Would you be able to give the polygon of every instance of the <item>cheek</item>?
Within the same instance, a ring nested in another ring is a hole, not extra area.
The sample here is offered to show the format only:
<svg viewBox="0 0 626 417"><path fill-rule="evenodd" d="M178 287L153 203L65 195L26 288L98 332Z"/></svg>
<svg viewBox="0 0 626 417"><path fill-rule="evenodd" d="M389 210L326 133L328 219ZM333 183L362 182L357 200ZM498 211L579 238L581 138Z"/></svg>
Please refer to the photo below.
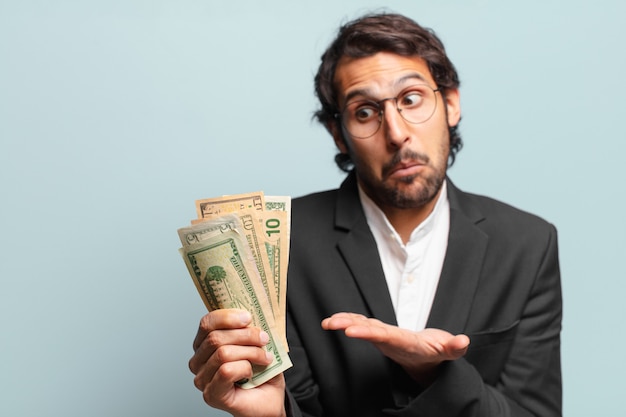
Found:
<svg viewBox="0 0 626 417"><path fill-rule="evenodd" d="M438 159L437 163L441 169L446 169L448 164L448 159L450 151L449 134L448 129L441 135L441 139L436 150L437 154L437 159Z"/></svg>
<svg viewBox="0 0 626 417"><path fill-rule="evenodd" d="M435 155L442 156L447 156L449 149L449 143L450 139L449 132L449 127L447 123L447 119L445 115L442 115L440 119L437 121L436 125L432 126L431 135L432 140L428 141L428 145L429 149L433 156Z"/></svg>
<svg viewBox="0 0 626 417"><path fill-rule="evenodd" d="M351 156L354 162L359 164L363 168L370 169L374 167L382 157L384 149L378 149L376 146L377 141L372 141L368 143L360 143L356 146L353 144L351 147Z"/></svg>

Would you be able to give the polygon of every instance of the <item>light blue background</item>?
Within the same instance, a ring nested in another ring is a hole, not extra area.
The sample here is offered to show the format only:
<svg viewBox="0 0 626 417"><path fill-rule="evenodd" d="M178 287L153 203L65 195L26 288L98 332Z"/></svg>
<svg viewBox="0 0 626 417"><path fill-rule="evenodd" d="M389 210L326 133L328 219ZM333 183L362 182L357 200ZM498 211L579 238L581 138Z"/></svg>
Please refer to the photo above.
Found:
<svg viewBox="0 0 626 417"><path fill-rule="evenodd" d="M0 0L0 335L0 416L222 416L204 405L187 366L198 321L205 310L179 256L176 230L195 216L194 199L259 190L295 196L337 186L342 177L332 162L335 147L325 131L310 121L316 105L311 86L320 55L340 23L384 3L371 1L151 1L147 0L83 1ZM621 1L421 1L386 1L387 6L437 30L462 77L463 133L465 145L449 175L463 189L487 194L543 216L559 229L565 311L563 338L564 407L566 416L623 416L624 335L623 260L625 254L624 181L626 74L624 8Z"/></svg>

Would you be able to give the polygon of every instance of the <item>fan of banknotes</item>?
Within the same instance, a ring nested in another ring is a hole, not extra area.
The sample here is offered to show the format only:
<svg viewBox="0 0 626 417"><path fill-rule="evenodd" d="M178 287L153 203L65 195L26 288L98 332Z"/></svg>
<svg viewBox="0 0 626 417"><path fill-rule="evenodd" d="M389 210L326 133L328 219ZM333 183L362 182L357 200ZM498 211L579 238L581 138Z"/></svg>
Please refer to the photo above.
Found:
<svg viewBox="0 0 626 417"><path fill-rule="evenodd" d="M278 197L264 196L263 192L247 193L195 201L198 219L192 220L191 225L177 230L182 244L180 252L196 287L201 297L209 311L224 308L235 308L248 310L253 316L253 325L265 330L271 338L265 349L275 358L269 366L253 365L253 377L240 383L242 388L252 388L263 383L292 366L289 358L285 327L286 307L286 280L289 252L291 198L282 196Z"/></svg>

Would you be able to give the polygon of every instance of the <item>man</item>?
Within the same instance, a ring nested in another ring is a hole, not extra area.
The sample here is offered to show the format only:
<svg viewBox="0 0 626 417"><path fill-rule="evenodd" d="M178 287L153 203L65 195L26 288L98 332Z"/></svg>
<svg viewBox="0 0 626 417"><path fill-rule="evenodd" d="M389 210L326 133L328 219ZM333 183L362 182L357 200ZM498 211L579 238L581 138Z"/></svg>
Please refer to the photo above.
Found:
<svg viewBox="0 0 626 417"><path fill-rule="evenodd" d="M321 107L316 116L328 128L338 148L337 164L349 174L339 189L294 199L291 249L288 279L288 338L293 369L250 391L241 389L234 383L251 375L251 364L269 364L262 347L268 338L260 329L249 327L250 314L235 310L217 310L202 319L189 365L208 404L239 416L479 416L561 416L560 334L561 296L555 227L538 218L488 198L460 192L445 175L448 167L462 144L456 128L461 118L457 74L437 36L404 16L388 14L366 16L345 25L324 55L315 82Z"/></svg>

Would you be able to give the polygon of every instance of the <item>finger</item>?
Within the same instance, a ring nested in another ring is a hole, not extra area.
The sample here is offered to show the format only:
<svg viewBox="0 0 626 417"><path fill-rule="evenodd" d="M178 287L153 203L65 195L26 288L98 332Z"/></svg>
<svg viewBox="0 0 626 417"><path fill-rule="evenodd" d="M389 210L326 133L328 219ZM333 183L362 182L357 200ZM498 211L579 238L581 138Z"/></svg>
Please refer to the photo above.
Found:
<svg viewBox="0 0 626 417"><path fill-rule="evenodd" d="M206 384L202 390L204 399L206 403L212 406L218 406L222 404L230 407L232 401L228 401L227 398L233 398L233 391L240 389L235 382L252 378L253 372L250 362L243 360L240 361L230 362L222 365L212 376L213 378Z"/></svg>
<svg viewBox="0 0 626 417"><path fill-rule="evenodd" d="M375 343L381 343L389 341L390 339L397 330L395 327L387 325L381 325L381 323L375 323L369 322L365 325L361 324L348 327L345 330L346 336L369 341Z"/></svg>
<svg viewBox="0 0 626 417"><path fill-rule="evenodd" d="M470 344L470 340L468 336L461 334L462 335L457 335L451 338L444 346L445 350L448 355L450 360L454 360L459 358L465 355L468 349Z"/></svg>
<svg viewBox="0 0 626 417"><path fill-rule="evenodd" d="M354 324L354 320L350 318L338 317L332 316L334 317L327 318L322 321L322 328L326 330L342 330Z"/></svg>
<svg viewBox="0 0 626 417"><path fill-rule="evenodd" d="M208 314L202 317L196 337L194 340L193 347L195 351L210 332L214 330L240 328L248 326L252 320L251 314L247 310L229 309L220 309L211 312Z"/></svg>
<svg viewBox="0 0 626 417"><path fill-rule="evenodd" d="M469 344L469 338L465 335L453 335L445 331L437 329L427 329L417 334L421 341L420 343L423 347L423 351L426 356L430 356L437 361L450 360L454 360L463 356L467 351Z"/></svg>
<svg viewBox="0 0 626 417"><path fill-rule="evenodd" d="M375 323L381 323L377 320L368 318L364 315L353 313L342 312L340 313L336 313L322 321L322 327L326 330L341 330L353 325L364 324L368 322Z"/></svg>
<svg viewBox="0 0 626 417"><path fill-rule="evenodd" d="M269 341L269 335L264 331L255 327L247 327L242 329L214 330L209 333L197 348L189 363L189 368L195 375L198 371L220 347L230 345L252 346L261 347L266 345Z"/></svg>
<svg viewBox="0 0 626 417"><path fill-rule="evenodd" d="M249 368L253 364L257 364L263 366L269 365L273 360L273 356L261 347L245 346L228 345L218 348L214 353L199 369L194 379L194 383L198 389L202 390L214 379L216 375L222 373L222 378L217 381L223 381L227 378L234 377L229 373L235 370L239 370L236 376L240 377L229 382L233 383L243 378L241 375L241 365L231 367L231 363L247 362Z"/></svg>
<svg viewBox="0 0 626 417"><path fill-rule="evenodd" d="M334 313L331 317L336 317L351 318L356 319L367 320L368 318L362 314L350 312L336 312L338 313Z"/></svg>

